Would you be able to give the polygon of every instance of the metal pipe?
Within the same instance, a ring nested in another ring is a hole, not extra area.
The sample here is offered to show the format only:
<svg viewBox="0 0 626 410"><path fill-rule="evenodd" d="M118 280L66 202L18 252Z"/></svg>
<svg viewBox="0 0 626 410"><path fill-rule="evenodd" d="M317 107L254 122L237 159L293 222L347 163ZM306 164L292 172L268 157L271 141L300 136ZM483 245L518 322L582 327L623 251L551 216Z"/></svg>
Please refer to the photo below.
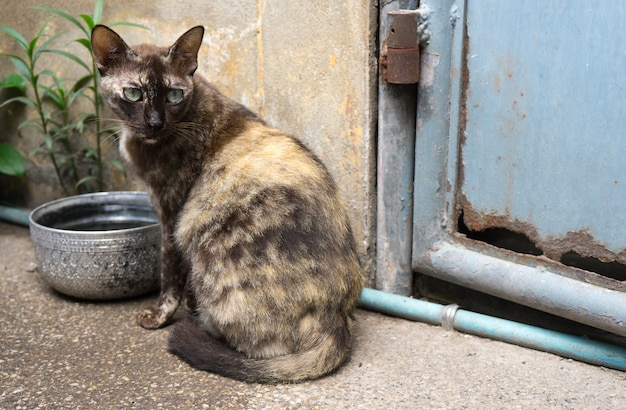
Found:
<svg viewBox="0 0 626 410"><path fill-rule="evenodd" d="M609 289L567 277L565 268L559 275L559 268L550 266L538 260L533 261L533 265L514 263L506 259L469 249L464 244L440 241L435 243L419 257L420 272L443 280L527 306L626 337L626 312L624 308L625 296L624 292Z"/></svg>
<svg viewBox="0 0 626 410"><path fill-rule="evenodd" d="M410 295L413 273L411 263L413 199L412 195L416 124L415 119L417 93L415 85L403 86L389 84L379 76L378 93L377 191L376 256L376 287L397 294ZM388 13L399 9L417 9L418 0L393 0L380 5L379 53L382 57L385 52L387 39L390 29Z"/></svg>
<svg viewBox="0 0 626 410"><path fill-rule="evenodd" d="M545 329L507 320L459 309L456 305L445 306L433 303L391 294L376 290L365 288L361 293L360 304L362 308L408 319L442 326L449 329L518 345L536 350L547 352L584 362L609 368L626 371L626 348Z"/></svg>
<svg viewBox="0 0 626 410"><path fill-rule="evenodd" d="M29 226L29 218L30 212L29 210L12 207L0 205L0 220L24 226Z"/></svg>

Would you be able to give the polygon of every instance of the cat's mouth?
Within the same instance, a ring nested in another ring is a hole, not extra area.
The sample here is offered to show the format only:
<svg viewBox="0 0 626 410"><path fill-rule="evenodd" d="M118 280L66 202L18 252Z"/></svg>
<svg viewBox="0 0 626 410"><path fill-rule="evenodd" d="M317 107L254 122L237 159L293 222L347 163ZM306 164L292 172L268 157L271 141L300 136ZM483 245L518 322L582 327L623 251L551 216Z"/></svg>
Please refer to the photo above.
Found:
<svg viewBox="0 0 626 410"><path fill-rule="evenodd" d="M148 144L153 144L157 143L160 138L156 135L144 135L143 141Z"/></svg>
<svg viewBox="0 0 626 410"><path fill-rule="evenodd" d="M159 141L162 140L166 133L163 130L159 131L149 130L143 133L143 141L148 144L155 144Z"/></svg>

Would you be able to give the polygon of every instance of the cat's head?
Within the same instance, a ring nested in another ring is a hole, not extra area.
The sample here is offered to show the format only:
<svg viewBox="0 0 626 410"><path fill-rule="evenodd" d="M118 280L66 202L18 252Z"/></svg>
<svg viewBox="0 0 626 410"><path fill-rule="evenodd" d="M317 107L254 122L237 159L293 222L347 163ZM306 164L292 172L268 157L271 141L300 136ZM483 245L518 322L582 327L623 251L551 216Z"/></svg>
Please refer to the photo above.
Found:
<svg viewBox="0 0 626 410"><path fill-rule="evenodd" d="M150 45L128 46L118 34L106 26L98 25L92 31L91 41L96 65L101 75L101 87L103 96L113 110L125 123L125 127L136 136L149 143L158 141L161 137L168 136L185 114L190 104L193 93L193 75L197 67L197 54L203 38L204 30L202 26L195 27L186 32L170 47L158 47Z"/></svg>

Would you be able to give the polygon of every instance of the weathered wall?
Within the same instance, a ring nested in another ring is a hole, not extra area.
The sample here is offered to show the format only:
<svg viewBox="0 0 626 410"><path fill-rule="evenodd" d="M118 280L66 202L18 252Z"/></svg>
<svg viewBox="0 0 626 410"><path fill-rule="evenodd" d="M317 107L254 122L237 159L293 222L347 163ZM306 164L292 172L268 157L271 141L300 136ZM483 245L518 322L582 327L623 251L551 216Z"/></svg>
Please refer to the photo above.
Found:
<svg viewBox="0 0 626 410"><path fill-rule="evenodd" d="M202 23L207 30L200 54L199 69L226 94L260 113L269 123L301 138L324 160L337 180L349 205L363 261L370 272L373 249L375 178L375 140L374 133L376 60L374 54L376 14L375 1L364 3L360 0L342 0L333 2L245 0L222 2L190 1L178 2L156 0L149 2L138 1L110 2L105 6L103 22L130 21L150 27L149 31L119 26L118 31L129 43L146 42L168 45L188 28ZM36 158L28 158L27 181L2 178L3 191L15 203L31 206L62 195L57 188L50 168ZM92 1L4 0L0 23L15 28L27 37L32 36L46 17L46 13L29 9L36 4L65 9L73 14L93 12ZM0 139L16 143L25 154L37 144L27 136L22 140L15 138L15 125L23 116L24 112L0 110ZM77 32L57 18L50 23L50 30L68 31L67 40L73 39ZM113 189L141 188L131 175L125 182L117 175ZM0 33L0 52L15 52L6 36ZM5 59L0 59L0 77L4 77L13 68ZM54 71L67 70L67 67L51 66ZM110 147L109 155L115 155L115 147ZM0 100L7 98L6 94L0 94Z"/></svg>

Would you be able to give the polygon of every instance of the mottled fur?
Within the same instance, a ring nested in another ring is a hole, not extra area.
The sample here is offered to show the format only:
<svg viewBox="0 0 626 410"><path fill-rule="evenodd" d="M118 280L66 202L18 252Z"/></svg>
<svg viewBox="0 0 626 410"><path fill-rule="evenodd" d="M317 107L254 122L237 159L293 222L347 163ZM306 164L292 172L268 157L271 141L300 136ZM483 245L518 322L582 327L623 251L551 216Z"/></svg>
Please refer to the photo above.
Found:
<svg viewBox="0 0 626 410"><path fill-rule="evenodd" d="M188 287L188 301L195 317L177 323L170 335L170 350L195 367L242 380L264 382L298 381L320 377L337 369L348 357L352 343L353 315L363 281L350 226L335 183L319 159L299 141L272 128L246 108L222 95L195 71L204 28L196 27L183 34L172 47L163 48L147 45L128 47L114 31L97 25L91 37L104 97L124 123L120 150L147 185L163 226L162 273L161 291L157 304L141 311L137 318L139 325L153 330L169 322ZM130 88L141 90L141 98L133 103L124 90ZM178 88L184 97L180 101L167 93Z"/></svg>

